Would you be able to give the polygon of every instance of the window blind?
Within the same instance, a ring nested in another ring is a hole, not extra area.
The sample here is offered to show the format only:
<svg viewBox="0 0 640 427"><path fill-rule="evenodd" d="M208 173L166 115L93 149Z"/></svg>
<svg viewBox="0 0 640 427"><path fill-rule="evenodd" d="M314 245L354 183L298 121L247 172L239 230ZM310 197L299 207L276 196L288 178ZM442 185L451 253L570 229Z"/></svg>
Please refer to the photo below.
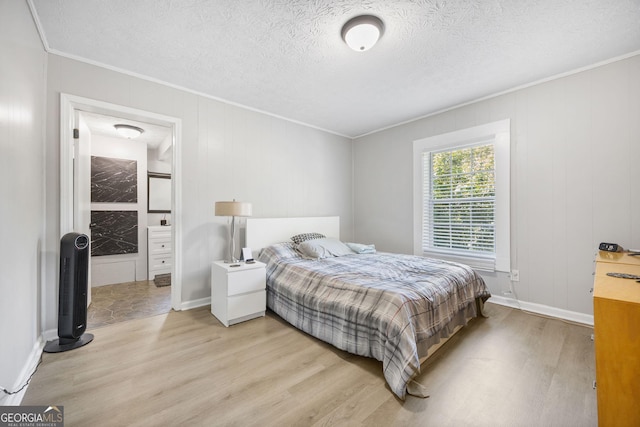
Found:
<svg viewBox="0 0 640 427"><path fill-rule="evenodd" d="M493 270L495 263L496 242L495 235L495 165L494 144L485 142L473 146L436 152L423 152L423 239L423 253L428 254L449 254L451 259L460 260L478 268Z"/></svg>

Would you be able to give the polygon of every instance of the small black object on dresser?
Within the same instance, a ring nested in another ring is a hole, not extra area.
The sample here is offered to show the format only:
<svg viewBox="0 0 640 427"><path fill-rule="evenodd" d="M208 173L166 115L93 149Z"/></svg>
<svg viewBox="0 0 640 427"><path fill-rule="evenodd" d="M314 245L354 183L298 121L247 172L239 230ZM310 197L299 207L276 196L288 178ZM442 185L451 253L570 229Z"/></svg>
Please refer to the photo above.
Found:
<svg viewBox="0 0 640 427"><path fill-rule="evenodd" d="M599 244L599 250L603 251L612 252L620 252L624 249L621 246L615 243L606 243L604 242Z"/></svg>

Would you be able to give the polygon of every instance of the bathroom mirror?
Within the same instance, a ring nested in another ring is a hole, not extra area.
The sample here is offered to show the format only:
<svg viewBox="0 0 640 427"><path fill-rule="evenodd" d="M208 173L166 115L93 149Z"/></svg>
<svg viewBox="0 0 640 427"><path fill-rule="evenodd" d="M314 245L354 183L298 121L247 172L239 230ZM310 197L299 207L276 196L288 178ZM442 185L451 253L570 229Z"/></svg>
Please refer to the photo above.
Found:
<svg viewBox="0 0 640 427"><path fill-rule="evenodd" d="M171 174L148 172L148 213L171 213Z"/></svg>

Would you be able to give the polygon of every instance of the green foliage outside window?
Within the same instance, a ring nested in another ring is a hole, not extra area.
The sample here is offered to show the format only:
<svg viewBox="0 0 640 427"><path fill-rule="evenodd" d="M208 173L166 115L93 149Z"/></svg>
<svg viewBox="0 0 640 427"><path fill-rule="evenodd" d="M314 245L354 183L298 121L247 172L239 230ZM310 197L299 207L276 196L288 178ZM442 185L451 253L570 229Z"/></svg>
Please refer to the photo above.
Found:
<svg viewBox="0 0 640 427"><path fill-rule="evenodd" d="M449 151L432 153L430 157L431 161L430 194L431 243L433 247L482 252L495 252L495 231L494 216L495 194L495 169L493 144L488 144Z"/></svg>

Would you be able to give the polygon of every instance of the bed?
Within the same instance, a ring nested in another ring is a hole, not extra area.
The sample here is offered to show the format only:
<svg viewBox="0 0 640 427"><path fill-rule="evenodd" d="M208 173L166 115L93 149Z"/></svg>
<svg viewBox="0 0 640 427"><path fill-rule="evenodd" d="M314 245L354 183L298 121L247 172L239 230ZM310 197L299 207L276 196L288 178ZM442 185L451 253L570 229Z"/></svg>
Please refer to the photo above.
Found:
<svg viewBox="0 0 640 427"><path fill-rule="evenodd" d="M247 218L246 245L259 254L258 259L266 264L267 278L267 306L290 324L303 331L344 351L382 361L385 380L395 395L404 400L407 393L424 396L423 391L411 382L420 372L421 360L427 356L429 349L450 336L472 318L482 314L482 303L491 297L482 278L466 265L409 255L378 252L373 246L339 241L339 217L322 217L318 218ZM296 244L290 240L297 235Z"/></svg>

